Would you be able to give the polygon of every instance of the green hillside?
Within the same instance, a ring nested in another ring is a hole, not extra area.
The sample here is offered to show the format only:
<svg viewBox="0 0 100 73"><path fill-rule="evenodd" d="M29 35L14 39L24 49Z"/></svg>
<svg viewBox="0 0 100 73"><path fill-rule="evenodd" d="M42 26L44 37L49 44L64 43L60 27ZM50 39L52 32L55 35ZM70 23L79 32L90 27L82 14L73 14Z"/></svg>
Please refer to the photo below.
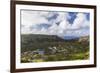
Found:
<svg viewBox="0 0 100 73"><path fill-rule="evenodd" d="M47 35L31 34L25 34L21 35L21 62L41 62L56 61L72 60L79 60L88 59L89 57L89 40L88 36L82 37L78 39L69 40L65 40L55 35Z"/></svg>

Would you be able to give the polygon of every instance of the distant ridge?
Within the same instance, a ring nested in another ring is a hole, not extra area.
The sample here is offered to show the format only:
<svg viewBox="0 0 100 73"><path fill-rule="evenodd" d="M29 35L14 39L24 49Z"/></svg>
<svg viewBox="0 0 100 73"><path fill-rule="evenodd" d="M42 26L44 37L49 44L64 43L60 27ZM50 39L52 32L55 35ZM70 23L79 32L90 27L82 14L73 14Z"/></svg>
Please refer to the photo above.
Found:
<svg viewBox="0 0 100 73"><path fill-rule="evenodd" d="M81 37L71 36L64 36L60 38L63 38L61 39L68 40L77 40Z"/></svg>
<svg viewBox="0 0 100 73"><path fill-rule="evenodd" d="M52 40L50 41L63 41L65 40L61 38L56 35L49 35L37 34L22 34L20 35L24 38L21 39L30 39L34 41L37 40L44 41L44 40L48 41Z"/></svg>

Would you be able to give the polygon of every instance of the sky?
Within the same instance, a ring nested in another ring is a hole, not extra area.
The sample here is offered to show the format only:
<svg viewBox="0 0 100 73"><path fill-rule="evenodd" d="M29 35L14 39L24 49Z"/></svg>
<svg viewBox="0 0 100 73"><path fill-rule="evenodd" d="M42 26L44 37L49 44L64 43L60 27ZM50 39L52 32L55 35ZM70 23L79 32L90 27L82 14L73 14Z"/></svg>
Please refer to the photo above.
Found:
<svg viewBox="0 0 100 73"><path fill-rule="evenodd" d="M21 10L21 34L40 34L51 35L55 35L63 37L66 36L85 36L89 35L90 23L89 24L90 20L90 15L89 13L73 12L69 12L65 11L67 12L63 11L65 12L57 11L36 11L32 10L34 11L30 10Z"/></svg>

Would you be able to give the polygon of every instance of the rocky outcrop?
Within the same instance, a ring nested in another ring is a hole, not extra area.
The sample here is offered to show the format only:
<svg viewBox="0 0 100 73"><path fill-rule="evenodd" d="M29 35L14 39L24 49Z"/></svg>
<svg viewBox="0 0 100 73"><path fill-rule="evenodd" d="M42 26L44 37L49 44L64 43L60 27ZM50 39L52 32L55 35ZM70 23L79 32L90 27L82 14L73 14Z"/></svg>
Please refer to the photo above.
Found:
<svg viewBox="0 0 100 73"><path fill-rule="evenodd" d="M89 36L84 36L80 37L78 41L81 42L89 42Z"/></svg>

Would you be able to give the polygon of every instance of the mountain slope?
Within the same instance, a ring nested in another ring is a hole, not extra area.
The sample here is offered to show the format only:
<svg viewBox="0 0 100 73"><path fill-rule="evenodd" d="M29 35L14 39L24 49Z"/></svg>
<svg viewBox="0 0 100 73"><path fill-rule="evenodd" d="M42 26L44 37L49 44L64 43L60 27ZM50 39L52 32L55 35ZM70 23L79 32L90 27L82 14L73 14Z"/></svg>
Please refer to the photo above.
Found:
<svg viewBox="0 0 100 73"><path fill-rule="evenodd" d="M46 35L32 34L25 34L21 35L21 45L22 51L33 50L37 49L38 48L47 48L48 46L52 46L57 45L57 42L65 42L65 40L60 38L61 37L59 37L55 35Z"/></svg>
<svg viewBox="0 0 100 73"><path fill-rule="evenodd" d="M68 39L61 38L55 35L47 35L33 34L22 34L21 37L21 52L30 51L28 50L32 51L31 50L41 49L45 49L45 51L48 47L52 47L56 46L56 47L60 45L64 46L64 47L68 46L67 47L74 43L74 44L77 43L77 45L79 41L80 42L84 44L85 41L86 45L89 41L89 40L88 36L78 38Z"/></svg>

